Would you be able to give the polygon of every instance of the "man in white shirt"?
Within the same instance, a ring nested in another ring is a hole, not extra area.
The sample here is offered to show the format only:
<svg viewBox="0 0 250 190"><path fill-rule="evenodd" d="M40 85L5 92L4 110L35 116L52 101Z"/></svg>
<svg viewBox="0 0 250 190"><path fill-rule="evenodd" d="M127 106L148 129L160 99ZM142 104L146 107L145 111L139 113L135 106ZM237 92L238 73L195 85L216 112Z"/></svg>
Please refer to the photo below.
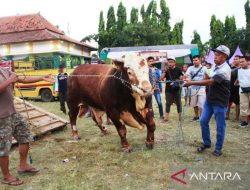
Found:
<svg viewBox="0 0 250 190"><path fill-rule="evenodd" d="M193 121L198 121L199 119L199 117L202 111L203 106L206 99L206 90L205 86L199 86L201 85L195 85L191 86L191 105L194 109L195 117L194 115ZM194 57L193 55L193 63L194 65L189 67L186 73L187 80L200 81L206 78L208 78L207 69L205 66L202 66L201 61L201 59L199 55L195 55Z"/></svg>
<svg viewBox="0 0 250 190"><path fill-rule="evenodd" d="M240 88L239 87L240 101L240 108L241 122L239 126L240 128L244 128L248 126L248 117L250 114L250 69L249 64L250 58L245 56L242 56L240 59L240 64L241 68L239 69L238 70L238 80Z"/></svg>

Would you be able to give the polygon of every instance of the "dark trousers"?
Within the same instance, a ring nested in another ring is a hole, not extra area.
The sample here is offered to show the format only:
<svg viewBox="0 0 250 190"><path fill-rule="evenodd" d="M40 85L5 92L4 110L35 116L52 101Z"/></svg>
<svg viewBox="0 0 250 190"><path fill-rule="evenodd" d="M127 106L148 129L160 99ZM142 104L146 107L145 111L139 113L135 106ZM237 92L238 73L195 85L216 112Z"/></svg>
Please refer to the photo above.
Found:
<svg viewBox="0 0 250 190"><path fill-rule="evenodd" d="M60 106L60 110L64 112L65 114L66 112L65 104L66 100L66 94L68 93L64 92L59 92L59 96Z"/></svg>
<svg viewBox="0 0 250 190"><path fill-rule="evenodd" d="M181 94L181 91L179 90L174 90L176 91L169 92L165 92L166 96L166 113L169 113L170 111L171 106L173 102L175 102L177 106L177 112L180 113L182 112Z"/></svg>

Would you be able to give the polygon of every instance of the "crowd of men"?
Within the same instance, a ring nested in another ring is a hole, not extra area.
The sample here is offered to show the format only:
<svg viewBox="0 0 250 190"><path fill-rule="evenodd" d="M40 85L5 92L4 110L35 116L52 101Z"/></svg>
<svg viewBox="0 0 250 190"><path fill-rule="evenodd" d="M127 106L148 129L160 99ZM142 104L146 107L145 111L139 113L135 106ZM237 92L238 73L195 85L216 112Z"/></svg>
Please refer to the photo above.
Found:
<svg viewBox="0 0 250 190"><path fill-rule="evenodd" d="M175 103L177 107L177 111L180 115L182 107L181 96L183 96L185 101L185 106L190 105L194 110L194 116L191 121L199 121L206 98L208 94L208 87L199 85L194 85L187 87L181 85L182 81L180 80L189 81L199 81L212 78L215 68L212 68L212 63L206 62L202 63L202 59L198 54L192 57L192 64L184 64L181 69L176 66L176 60L173 56L169 56L167 60L166 68L163 72L154 65L159 62L154 60L154 57L148 57L147 61L150 67L150 79L153 89L153 93L159 109L160 120L168 121L169 119L170 107ZM234 121L240 121L239 127L244 128L248 125L248 120L246 120L246 114L250 115L250 114L246 113L244 105L248 105L245 98L246 98L248 94L242 91L242 86L246 91L245 87L250 87L250 76L248 81L249 58L250 57L237 55L234 58L232 63L230 64L226 61L231 70L230 79L230 95L227 107L226 120L230 120L230 113L232 105L234 104L235 110L235 114ZM165 91L166 105L165 113L163 113L163 107L161 95L163 87L163 83L165 83Z"/></svg>
<svg viewBox="0 0 250 190"><path fill-rule="evenodd" d="M209 126L209 122L213 114L215 115L216 127L216 143L213 155L218 156L222 155L222 149L225 137L226 119L230 119L230 109L233 103L235 104L235 120L238 121L240 115L241 117L239 127L244 128L248 126L250 114L250 57L236 55L234 61L231 65L227 62L230 55L230 51L228 47L221 45L214 49L212 49L215 54L214 63L215 61L215 66L213 68L211 63L202 63L200 55L192 56L193 65L184 64L182 70L176 66L176 60L173 56L168 56L167 65L160 78L154 73L159 72L152 63L155 63L152 57L148 57L148 63L150 67L150 79L153 89L158 89L154 87L159 86L160 91L157 91L157 96L155 95L159 109L161 119L162 117L162 106L160 94L162 90L161 82L165 80L165 88L166 108L164 118L165 122L169 121L170 106L175 103L177 107L178 116L180 121L182 109L181 94L183 94L185 101L185 105L191 105L194 110L194 116L192 121L200 121L203 143L197 150L198 152L202 152L206 149L211 147L210 131Z"/></svg>

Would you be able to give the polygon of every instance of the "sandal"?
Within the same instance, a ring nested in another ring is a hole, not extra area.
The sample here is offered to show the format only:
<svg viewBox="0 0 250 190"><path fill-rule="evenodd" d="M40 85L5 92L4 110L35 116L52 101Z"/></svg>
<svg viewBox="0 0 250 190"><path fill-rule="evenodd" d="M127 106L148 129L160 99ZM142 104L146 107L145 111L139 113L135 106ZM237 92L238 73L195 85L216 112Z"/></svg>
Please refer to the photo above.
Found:
<svg viewBox="0 0 250 190"><path fill-rule="evenodd" d="M219 150L215 150L212 154L217 157L221 156L222 154L223 153Z"/></svg>
<svg viewBox="0 0 250 190"><path fill-rule="evenodd" d="M12 186L17 186L23 184L23 181L18 178L12 178L14 179L7 181L9 180L4 180L0 183Z"/></svg>
<svg viewBox="0 0 250 190"><path fill-rule="evenodd" d="M202 144L201 146L197 148L197 152L201 153L206 149L212 147L209 145Z"/></svg>
<svg viewBox="0 0 250 190"><path fill-rule="evenodd" d="M33 167L30 168L25 170L18 170L18 174L29 174L33 175L39 172L40 170Z"/></svg>

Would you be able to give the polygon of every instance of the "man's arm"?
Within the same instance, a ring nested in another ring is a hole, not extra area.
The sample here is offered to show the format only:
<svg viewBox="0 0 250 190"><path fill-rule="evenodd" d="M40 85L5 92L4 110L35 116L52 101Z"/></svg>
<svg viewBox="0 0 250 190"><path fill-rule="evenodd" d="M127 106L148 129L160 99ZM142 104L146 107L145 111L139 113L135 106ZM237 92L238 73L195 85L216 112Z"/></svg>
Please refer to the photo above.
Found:
<svg viewBox="0 0 250 190"><path fill-rule="evenodd" d="M195 81L186 81L188 82L184 83L184 87L187 87L192 85L209 86L213 84L214 82L214 80L212 79L205 79L207 80Z"/></svg>
<svg viewBox="0 0 250 190"><path fill-rule="evenodd" d="M7 87L13 83L15 83L18 79L16 74L14 73L12 73L10 77L2 83L0 85L0 93L3 93L7 88Z"/></svg>
<svg viewBox="0 0 250 190"><path fill-rule="evenodd" d="M18 76L17 82L26 83L32 83L42 81L46 81L52 83L53 83L53 78L52 80L51 75L44 75L46 76L31 77L22 76Z"/></svg>
<svg viewBox="0 0 250 190"><path fill-rule="evenodd" d="M163 81L166 75L166 74L165 70L160 77L160 80Z"/></svg>
<svg viewBox="0 0 250 190"><path fill-rule="evenodd" d="M58 74L55 81L55 87L54 91L58 92L59 88L59 87Z"/></svg>

